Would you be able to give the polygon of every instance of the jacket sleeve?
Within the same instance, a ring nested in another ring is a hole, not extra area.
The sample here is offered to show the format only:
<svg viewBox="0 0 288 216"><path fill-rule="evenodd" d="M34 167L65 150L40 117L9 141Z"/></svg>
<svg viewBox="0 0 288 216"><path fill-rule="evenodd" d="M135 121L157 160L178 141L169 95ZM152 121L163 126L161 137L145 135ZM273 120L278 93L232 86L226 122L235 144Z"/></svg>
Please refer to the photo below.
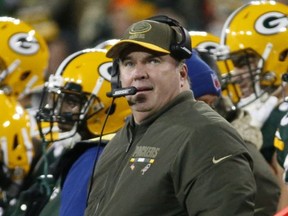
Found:
<svg viewBox="0 0 288 216"><path fill-rule="evenodd" d="M198 176L194 182L190 184L186 194L185 203L189 215L210 216L210 215L217 216L236 216L241 215L245 216L254 215L254 202L256 190L255 181L248 161L245 152L226 159L212 166L205 172Z"/></svg>

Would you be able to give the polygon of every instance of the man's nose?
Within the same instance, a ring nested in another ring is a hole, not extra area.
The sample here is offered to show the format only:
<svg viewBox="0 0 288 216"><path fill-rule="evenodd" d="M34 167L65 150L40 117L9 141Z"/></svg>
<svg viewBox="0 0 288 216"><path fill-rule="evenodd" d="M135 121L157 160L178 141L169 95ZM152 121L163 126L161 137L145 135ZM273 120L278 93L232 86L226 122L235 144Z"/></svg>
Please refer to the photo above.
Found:
<svg viewBox="0 0 288 216"><path fill-rule="evenodd" d="M137 64L135 67L133 74L135 80L140 79L146 79L148 76L147 71L144 65L142 64Z"/></svg>

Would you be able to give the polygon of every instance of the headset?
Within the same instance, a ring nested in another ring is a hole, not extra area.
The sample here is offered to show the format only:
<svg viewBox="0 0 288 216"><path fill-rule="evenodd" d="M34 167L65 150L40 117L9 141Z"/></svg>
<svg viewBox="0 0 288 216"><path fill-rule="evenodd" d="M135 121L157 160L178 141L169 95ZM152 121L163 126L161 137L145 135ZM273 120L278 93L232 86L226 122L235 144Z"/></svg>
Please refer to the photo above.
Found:
<svg viewBox="0 0 288 216"><path fill-rule="evenodd" d="M173 40L171 42L170 48L171 56L172 56L177 59L186 59L190 58L192 54L191 43L191 37L188 31L183 27L182 27L178 21L165 15L159 15L148 18L147 20L151 20L169 25L174 31L173 30L174 34L175 32ZM177 32L181 34L181 40L178 42Z"/></svg>
<svg viewBox="0 0 288 216"><path fill-rule="evenodd" d="M146 19L146 20L150 20L166 24L170 26L173 30L174 34L174 36L171 42L170 48L171 56L177 59L187 59L191 57L192 53L191 38L189 34L188 30L181 26L178 21L169 17L165 15L158 15ZM124 96L126 95L118 94L114 94L117 89L121 89L121 91L123 90L121 86L121 84L119 76L119 59L114 59L113 64L111 72L111 92L107 93L108 98L109 97L115 97ZM131 89L129 88L128 87L127 92L134 94L136 93L135 89ZM181 35L181 39L179 42L177 35L179 32Z"/></svg>
<svg viewBox="0 0 288 216"><path fill-rule="evenodd" d="M115 89L122 88L119 76L120 75L119 70L119 59L117 59L113 60L113 62L111 72L111 90L113 91Z"/></svg>

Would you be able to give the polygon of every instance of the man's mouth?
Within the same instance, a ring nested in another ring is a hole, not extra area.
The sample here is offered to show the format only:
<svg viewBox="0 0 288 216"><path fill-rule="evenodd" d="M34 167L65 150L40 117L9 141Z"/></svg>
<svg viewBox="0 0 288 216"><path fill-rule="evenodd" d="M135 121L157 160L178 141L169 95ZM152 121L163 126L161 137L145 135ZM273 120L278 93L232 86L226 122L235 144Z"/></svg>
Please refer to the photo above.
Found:
<svg viewBox="0 0 288 216"><path fill-rule="evenodd" d="M137 89L137 93L140 92L150 91L153 90L153 87L136 87Z"/></svg>

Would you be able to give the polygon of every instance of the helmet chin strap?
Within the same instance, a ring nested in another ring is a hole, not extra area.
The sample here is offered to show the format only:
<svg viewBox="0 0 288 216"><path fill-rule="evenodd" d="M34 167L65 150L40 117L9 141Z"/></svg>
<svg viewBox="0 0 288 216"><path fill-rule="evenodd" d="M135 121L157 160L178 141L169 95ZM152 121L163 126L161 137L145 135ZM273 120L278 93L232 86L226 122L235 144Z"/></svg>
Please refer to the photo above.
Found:
<svg viewBox="0 0 288 216"><path fill-rule="evenodd" d="M71 130L64 132L59 132L59 135L58 140L62 140L65 139L65 140L70 137L73 137L74 133L75 135L77 131L77 124L74 124L74 125Z"/></svg>

